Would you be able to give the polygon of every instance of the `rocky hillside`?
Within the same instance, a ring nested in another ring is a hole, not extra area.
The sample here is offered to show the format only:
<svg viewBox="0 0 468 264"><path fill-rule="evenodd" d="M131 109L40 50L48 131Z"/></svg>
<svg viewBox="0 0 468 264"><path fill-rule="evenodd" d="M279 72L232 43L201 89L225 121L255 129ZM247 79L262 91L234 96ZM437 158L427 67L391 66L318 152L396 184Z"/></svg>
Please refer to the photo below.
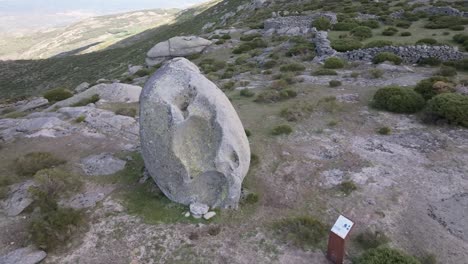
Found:
<svg viewBox="0 0 468 264"><path fill-rule="evenodd" d="M122 40L152 28L173 22L180 11L176 9L166 10L148 10L90 18L75 24L63 28L59 28L54 30L42 31L29 35L18 37L11 35L2 35L0 41L0 60L35 59L43 59L56 56L61 56L81 54L98 51L106 48Z"/></svg>

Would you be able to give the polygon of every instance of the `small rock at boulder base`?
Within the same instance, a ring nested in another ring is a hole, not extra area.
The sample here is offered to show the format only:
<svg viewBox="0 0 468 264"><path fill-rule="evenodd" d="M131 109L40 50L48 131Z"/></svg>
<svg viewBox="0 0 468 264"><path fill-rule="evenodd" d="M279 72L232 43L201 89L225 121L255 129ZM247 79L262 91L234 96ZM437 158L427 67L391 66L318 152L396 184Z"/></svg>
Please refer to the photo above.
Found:
<svg viewBox="0 0 468 264"><path fill-rule="evenodd" d="M152 49L148 51L147 55L146 62L148 66L153 66L163 62L168 59L181 56L187 56L195 54L200 53L206 48L212 44L212 42L203 38L196 36L181 36L177 37L174 37L166 41L161 42L155 45Z"/></svg>
<svg viewBox="0 0 468 264"><path fill-rule="evenodd" d="M194 203L190 204L190 213L194 215L201 216L207 213L209 209L209 206L205 204L200 203L196 202L198 203Z"/></svg>
<svg viewBox="0 0 468 264"><path fill-rule="evenodd" d="M40 262L47 256L46 252L39 250L35 250L35 249L31 247L27 247L25 248L20 248L8 253L4 256L0 256L0 263L3 264L35 264Z"/></svg>
<svg viewBox="0 0 468 264"><path fill-rule="evenodd" d="M122 160L116 158L111 154L107 153L103 153L98 155L94 155L87 157L82 160L82 167L85 173L90 176L109 175L113 174L125 168L126 162Z"/></svg>
<svg viewBox="0 0 468 264"><path fill-rule="evenodd" d="M250 159L250 147L242 124L235 110L223 92L204 76L194 64L183 58L177 58L170 61L158 70L146 84L141 96L140 117L140 129L142 154L147 168L153 178L159 187L169 199L187 205L197 202L203 203L213 208L236 208L239 200L242 182L249 169Z"/></svg>
<svg viewBox="0 0 468 264"><path fill-rule="evenodd" d="M206 220L208 220L212 218L216 215L216 212L210 211L212 212L209 212L203 215L203 218Z"/></svg>

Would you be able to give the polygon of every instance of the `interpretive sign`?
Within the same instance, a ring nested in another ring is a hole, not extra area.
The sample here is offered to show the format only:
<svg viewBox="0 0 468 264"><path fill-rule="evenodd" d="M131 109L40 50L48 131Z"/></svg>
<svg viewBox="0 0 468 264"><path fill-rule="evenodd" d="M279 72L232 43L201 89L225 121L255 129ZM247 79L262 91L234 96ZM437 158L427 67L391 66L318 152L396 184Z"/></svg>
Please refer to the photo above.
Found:
<svg viewBox="0 0 468 264"><path fill-rule="evenodd" d="M329 260L336 264L342 264L344 260L345 252L345 241L347 237L354 225L354 223L349 219L341 215L339 217L333 226L330 233L329 238L327 256Z"/></svg>

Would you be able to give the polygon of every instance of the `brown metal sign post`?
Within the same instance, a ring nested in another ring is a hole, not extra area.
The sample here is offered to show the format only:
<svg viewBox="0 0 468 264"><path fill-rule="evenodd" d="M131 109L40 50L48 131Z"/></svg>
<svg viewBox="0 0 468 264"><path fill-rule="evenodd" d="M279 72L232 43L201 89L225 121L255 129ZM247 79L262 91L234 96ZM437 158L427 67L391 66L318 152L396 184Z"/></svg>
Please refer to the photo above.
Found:
<svg viewBox="0 0 468 264"><path fill-rule="evenodd" d="M347 237L354 225L352 221L345 217L340 215L331 230L329 236L327 258L335 264L343 264L344 260L345 252L345 242Z"/></svg>

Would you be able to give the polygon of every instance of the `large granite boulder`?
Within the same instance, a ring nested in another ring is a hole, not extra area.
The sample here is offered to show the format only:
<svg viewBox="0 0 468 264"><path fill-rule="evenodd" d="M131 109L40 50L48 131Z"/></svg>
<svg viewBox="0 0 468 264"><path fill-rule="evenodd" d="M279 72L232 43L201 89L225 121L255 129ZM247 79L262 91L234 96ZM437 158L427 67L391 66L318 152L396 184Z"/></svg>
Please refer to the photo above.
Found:
<svg viewBox="0 0 468 264"><path fill-rule="evenodd" d="M195 36L180 36L178 37L174 37L166 41L156 44L152 49L148 51L147 55L146 62L148 66L153 66L163 62L170 58L187 56L200 53L206 48L212 44L212 42L203 38Z"/></svg>
<svg viewBox="0 0 468 264"><path fill-rule="evenodd" d="M250 162L250 147L243 126L235 110L228 99L218 87L201 74L198 68L191 62L183 58L176 58L166 64L153 75L144 87L140 100L141 105L140 114L140 129L142 154L148 170L162 191L172 200L187 205L198 202L212 207L227 208L236 208L241 192L241 184L248 171Z"/></svg>

